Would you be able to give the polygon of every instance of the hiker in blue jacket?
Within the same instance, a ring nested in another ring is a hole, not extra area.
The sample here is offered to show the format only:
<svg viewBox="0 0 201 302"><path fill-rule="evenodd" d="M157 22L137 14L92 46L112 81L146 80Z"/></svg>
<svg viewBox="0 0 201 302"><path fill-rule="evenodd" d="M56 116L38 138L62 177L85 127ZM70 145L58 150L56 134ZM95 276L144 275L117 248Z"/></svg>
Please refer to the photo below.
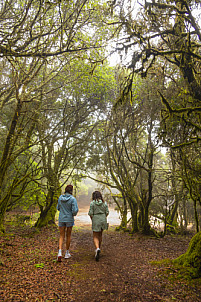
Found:
<svg viewBox="0 0 201 302"><path fill-rule="evenodd" d="M65 194L60 196L58 200L57 208L59 211L59 224L58 222L60 234L59 243L59 250L57 259L60 263L61 262L62 256L62 248L65 236L65 232L66 234L66 250L65 257L66 259L71 257L69 250L71 240L71 236L72 228L74 224L74 216L76 216L78 212L78 207L76 198L72 196L73 190L73 186L71 185L67 185L65 189Z"/></svg>

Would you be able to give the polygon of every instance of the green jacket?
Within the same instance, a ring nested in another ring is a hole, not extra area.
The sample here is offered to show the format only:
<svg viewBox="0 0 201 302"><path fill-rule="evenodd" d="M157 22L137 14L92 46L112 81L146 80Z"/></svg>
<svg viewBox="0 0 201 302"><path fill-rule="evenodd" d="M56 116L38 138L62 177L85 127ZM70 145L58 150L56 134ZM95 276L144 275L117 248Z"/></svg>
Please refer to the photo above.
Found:
<svg viewBox="0 0 201 302"><path fill-rule="evenodd" d="M104 202L101 200L93 200L90 204L90 208L88 214L92 219L92 230L96 232L98 232L102 230L106 230L108 228L107 221L107 217L109 213L108 207L106 202Z"/></svg>

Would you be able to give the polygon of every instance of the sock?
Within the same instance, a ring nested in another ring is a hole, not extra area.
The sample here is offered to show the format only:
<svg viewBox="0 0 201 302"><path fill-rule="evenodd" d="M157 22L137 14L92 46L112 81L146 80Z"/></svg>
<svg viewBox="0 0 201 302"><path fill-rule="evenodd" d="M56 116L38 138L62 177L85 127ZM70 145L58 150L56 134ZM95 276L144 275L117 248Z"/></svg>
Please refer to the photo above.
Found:
<svg viewBox="0 0 201 302"><path fill-rule="evenodd" d="M58 254L61 255L62 255L62 250L60 248Z"/></svg>

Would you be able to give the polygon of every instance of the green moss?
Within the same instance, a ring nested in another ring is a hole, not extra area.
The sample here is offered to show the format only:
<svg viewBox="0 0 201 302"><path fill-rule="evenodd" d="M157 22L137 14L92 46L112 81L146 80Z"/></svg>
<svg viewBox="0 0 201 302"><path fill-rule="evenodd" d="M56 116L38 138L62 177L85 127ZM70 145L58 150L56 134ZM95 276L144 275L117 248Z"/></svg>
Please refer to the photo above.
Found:
<svg viewBox="0 0 201 302"><path fill-rule="evenodd" d="M79 262L75 263L71 265L71 269L70 270L66 272L66 274L72 277L76 280L84 280L88 278L88 276L83 267L83 263L77 263Z"/></svg>
<svg viewBox="0 0 201 302"><path fill-rule="evenodd" d="M168 265L172 263L172 260L168 259L162 259L164 260L156 261L151 261L150 263L153 265L159 266L160 267L166 265Z"/></svg>
<svg viewBox="0 0 201 302"><path fill-rule="evenodd" d="M71 266L75 268L79 267L83 264L77 262L75 264L74 262Z"/></svg>
<svg viewBox="0 0 201 302"><path fill-rule="evenodd" d="M179 257L173 261L173 264L178 264L181 266L182 266L187 269L190 274L191 274L192 278L197 278L201 277L201 231L194 236L193 237L190 242L189 245L187 252Z"/></svg>
<svg viewBox="0 0 201 302"><path fill-rule="evenodd" d="M176 259L173 260L167 259L160 261L155 261L151 262L152 265L156 265L160 267L163 267L163 274L167 275L169 279L173 282L176 280L181 280L181 279L190 281L193 279L197 279L200 283L201 279L201 232L199 232L192 238L189 244L189 246L185 254L183 254Z"/></svg>

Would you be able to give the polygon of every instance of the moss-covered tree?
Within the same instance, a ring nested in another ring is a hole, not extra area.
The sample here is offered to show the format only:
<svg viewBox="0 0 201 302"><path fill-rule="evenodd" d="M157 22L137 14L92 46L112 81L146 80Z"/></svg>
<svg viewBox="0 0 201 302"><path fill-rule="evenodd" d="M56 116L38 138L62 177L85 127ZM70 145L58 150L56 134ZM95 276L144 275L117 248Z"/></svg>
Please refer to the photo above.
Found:
<svg viewBox="0 0 201 302"><path fill-rule="evenodd" d="M4 1L0 3L1 44L0 49L1 58L0 62L1 76L0 108L12 112L8 124L8 129L4 130L2 151L0 154L0 214L2 219L9 201L11 189L10 187L5 194L2 190L8 168L21 151L33 145L33 138L37 140L36 133L34 130L41 113L50 109L45 102L43 107L43 101L52 90L50 79L56 76L65 67L70 71L72 67L71 64L72 60L88 62L90 67L87 73L93 74L94 67L106 58L105 47L108 41L114 34L114 29L118 26L113 23L108 27L106 20L111 20L111 16L108 11L107 3L100 3L97 1L80 0L76 1L43 1L39 2L35 1L20 1ZM59 88L54 86L53 90ZM47 70L50 76L47 76ZM0 113L4 115L5 111ZM0 228L3 229L2 223ZM44 141L44 137L40 138ZM53 184L58 183L58 180ZM65 85L64 81L61 82Z"/></svg>
<svg viewBox="0 0 201 302"><path fill-rule="evenodd" d="M37 228L49 224L54 223L54 219L56 211L56 206L61 189L69 180L73 181L76 176L78 170L84 169L86 156L91 145L96 144L94 138L94 134L99 125L102 121L101 114L105 112L106 101L112 96L112 90L110 86L113 79L113 69L106 65L101 66L94 71L93 77L88 73L90 66L87 64L81 64L76 60L71 76L71 80L67 82L69 75L68 70L56 79L59 83L65 81L65 86L55 92L44 101L49 107L51 103L52 112L44 111L37 126L39 140L40 160L43 173L43 183L41 188L45 188L46 199L43 204L39 204L41 211L40 217L36 223ZM76 82L71 82L74 77Z"/></svg>
<svg viewBox="0 0 201 302"><path fill-rule="evenodd" d="M201 277L201 232L198 232L191 240L188 249L185 254L183 254L173 261L173 263L175 263L181 265L185 268L186 268L192 278L197 278Z"/></svg>

